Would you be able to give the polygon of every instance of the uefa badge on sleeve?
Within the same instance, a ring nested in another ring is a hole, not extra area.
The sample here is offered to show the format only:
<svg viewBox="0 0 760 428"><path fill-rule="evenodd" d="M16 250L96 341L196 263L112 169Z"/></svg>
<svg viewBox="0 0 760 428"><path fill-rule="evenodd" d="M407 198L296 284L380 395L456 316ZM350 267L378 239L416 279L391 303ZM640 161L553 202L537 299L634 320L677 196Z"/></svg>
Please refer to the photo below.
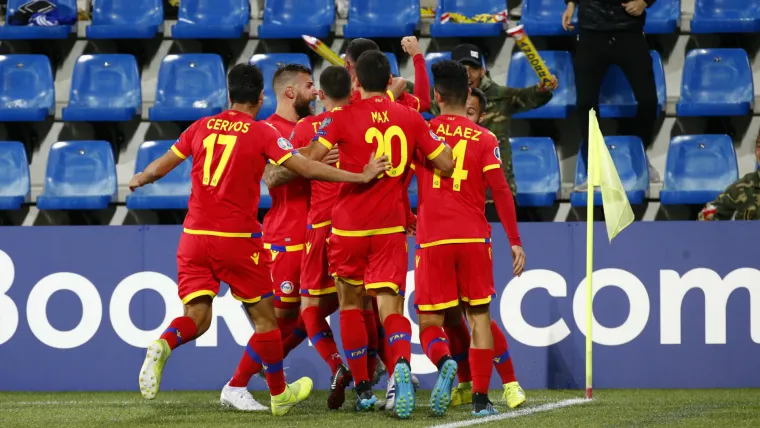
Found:
<svg viewBox="0 0 760 428"><path fill-rule="evenodd" d="M441 142L444 140L436 134L431 130L429 131L431 136L435 141Z"/></svg>
<svg viewBox="0 0 760 428"><path fill-rule="evenodd" d="M500 154L500 151L499 147L495 147L494 150L494 155L496 159L500 162L502 162Z"/></svg>
<svg viewBox="0 0 760 428"><path fill-rule="evenodd" d="M319 130L321 130L325 128L331 124L332 120L332 118L331 117L327 117L322 121L320 125Z"/></svg>
<svg viewBox="0 0 760 428"><path fill-rule="evenodd" d="M278 146L283 150L292 150L293 148L292 144L291 143L288 139L281 137L280 137L277 142Z"/></svg>

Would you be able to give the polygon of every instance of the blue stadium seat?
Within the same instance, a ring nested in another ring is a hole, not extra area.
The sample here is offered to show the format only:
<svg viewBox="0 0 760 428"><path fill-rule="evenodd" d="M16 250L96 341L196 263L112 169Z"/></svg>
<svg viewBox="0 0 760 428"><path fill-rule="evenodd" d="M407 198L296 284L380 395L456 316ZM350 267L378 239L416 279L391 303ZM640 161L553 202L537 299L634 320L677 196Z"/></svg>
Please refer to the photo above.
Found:
<svg viewBox="0 0 760 428"><path fill-rule="evenodd" d="M701 205L713 200L729 185L738 179L738 168L736 154L731 138L727 135L690 135L675 137L671 140L667 156L665 178L663 188L660 193L660 201L663 205L686 204L696 204Z"/></svg>
<svg viewBox="0 0 760 428"><path fill-rule="evenodd" d="M524 25L526 33L532 36L559 36L563 35L576 34L578 26L577 19L577 11L574 15L572 22L576 29L571 32L565 31L562 27L562 15L566 8L565 2L553 0L523 0L521 23Z"/></svg>
<svg viewBox="0 0 760 428"><path fill-rule="evenodd" d="M391 74L398 77L400 74L398 62L397 58L394 53L390 52L384 52L389 61L391 70ZM345 59L345 53L340 55L341 59Z"/></svg>
<svg viewBox="0 0 760 428"><path fill-rule="evenodd" d="M691 33L750 33L760 31L760 2L756 0L696 0L694 13L691 23Z"/></svg>
<svg viewBox="0 0 760 428"><path fill-rule="evenodd" d="M0 144L0 210L16 210L20 209L22 204L29 201L30 197L30 177L28 161L25 147L22 142L12 141L2 141Z"/></svg>
<svg viewBox="0 0 760 428"><path fill-rule="evenodd" d="M54 143L49 152L45 177L45 184L43 192L37 199L37 205L40 210L95 210L107 208L110 202L115 202L117 195L117 178L114 158L111 146L107 141L69 141Z"/></svg>
<svg viewBox="0 0 760 428"><path fill-rule="evenodd" d="M575 82L572 58L571 53L564 51L538 51L552 74L556 75L560 84L549 103L536 109L516 114L514 118L524 119L545 118L566 118L571 110L575 108L576 100ZM507 87L522 88L536 85L539 81L538 77L530 66L525 56L521 51L513 55L509 65Z"/></svg>
<svg viewBox="0 0 760 428"><path fill-rule="evenodd" d="M0 55L0 98L0 122L19 122L42 121L48 116L54 114L55 95L53 74L48 57L44 55Z"/></svg>
<svg viewBox="0 0 760 428"><path fill-rule="evenodd" d="M657 0L653 5L646 10L646 20L644 28L644 32L648 34L670 34L675 33L680 15L681 4L680 0Z"/></svg>
<svg viewBox="0 0 760 428"><path fill-rule="evenodd" d="M413 35L416 27L420 20L420 7L419 0L384 0L380 3L376 0L351 0L348 17L348 22L344 27L344 38L357 38L361 37L374 38L401 37Z"/></svg>
<svg viewBox="0 0 760 428"><path fill-rule="evenodd" d="M33 26L7 25L12 15L16 13L20 7L29 2L29 0L8 0L7 4L5 25L0 26L0 40L21 40L44 39L66 39L72 32L74 26ZM69 9L69 13L76 15L77 9L77 0L57 0L55 4Z"/></svg>
<svg viewBox="0 0 760 428"><path fill-rule="evenodd" d="M93 2L92 17L92 24L86 28L86 38L91 39L149 39L154 38L159 30L163 30L163 0L97 0Z"/></svg>
<svg viewBox="0 0 760 428"><path fill-rule="evenodd" d="M283 64L296 63L312 68L307 54L295 53L293 54L255 54L249 61L250 64L255 65L262 71L264 82L264 101L262 107L257 116L256 120L264 120L276 111L276 97L273 90L272 82L275 71Z"/></svg>
<svg viewBox="0 0 760 428"><path fill-rule="evenodd" d="M137 189L126 198L127 209L143 210L162 209L187 209L191 186L190 174L192 166L192 158L188 158L168 174L156 182ZM168 151L175 142L174 140L160 140L158 141L148 141L141 144L137 153L135 168L135 173L142 172L153 161Z"/></svg>
<svg viewBox="0 0 760 428"><path fill-rule="evenodd" d="M689 52L686 57L683 69L681 96L676 108L676 116L741 116L749 114L754 105L754 93L753 76L747 53L742 49L696 49Z"/></svg>
<svg viewBox="0 0 760 428"><path fill-rule="evenodd" d="M260 183L260 197L259 208L264 209L270 209L272 205L272 199L269 193L269 189L265 184L263 180Z"/></svg>
<svg viewBox="0 0 760 428"><path fill-rule="evenodd" d="M63 108L62 117L64 121L83 121L87 122L104 121L129 121L135 116L141 114L142 104L140 75L135 58L131 55L125 54L99 54L97 55L83 55L78 58L74 67L68 106Z"/></svg>
<svg viewBox="0 0 760 428"><path fill-rule="evenodd" d="M414 175L411 180L408 190L408 195L410 203L411 208L416 209L418 206L418 195L419 197L417 177L418 176Z"/></svg>
<svg viewBox="0 0 760 428"><path fill-rule="evenodd" d="M263 22L258 29L259 39L301 38L302 35L307 35L321 39L328 38L332 23L335 19L335 11L334 0L265 0Z"/></svg>
<svg viewBox="0 0 760 428"><path fill-rule="evenodd" d="M605 141L622 183L629 201L632 205L643 204L646 196L646 192L649 188L649 172L647 158L640 138L631 136L611 136L605 137ZM586 167L579 153L576 170L575 186L587 181ZM571 205L581 207L587 205L587 192L573 192L570 199ZM602 192L594 192L594 206L602 205Z"/></svg>
<svg viewBox="0 0 760 428"><path fill-rule="evenodd" d="M431 26L431 37L493 37L501 35L504 30L504 23L494 23L460 24L450 21L444 24L440 23L440 18L443 13L460 13L465 16L470 17L486 13L492 14L503 12L506 8L506 3L502 0L481 0L477 1L467 0L439 0L434 23Z"/></svg>
<svg viewBox="0 0 760 428"><path fill-rule="evenodd" d="M182 54L180 55L168 55L163 58L159 71L155 105L149 109L149 117L151 121L194 121L206 116L211 116L219 113L228 107L226 75L221 57L215 54Z"/></svg>
<svg viewBox="0 0 760 428"><path fill-rule="evenodd" d="M635 98L630 84L621 69L616 65L611 65L603 81L599 98L599 112L601 117L606 118L634 117L637 112L637 102ZM666 100L665 74L663 65L660 54L654 50L650 50L652 58L658 101L658 112L662 113Z"/></svg>
<svg viewBox="0 0 760 428"><path fill-rule="evenodd" d="M554 143L550 137L527 137L525 138L510 138L512 153L512 160L517 190L516 200L519 206L530 206L534 207L547 206L552 206L556 200L560 189L560 171L558 158Z"/></svg>
<svg viewBox="0 0 760 428"><path fill-rule="evenodd" d="M236 39L241 37L244 30L250 19L250 9L249 0L182 0L179 5L178 22L172 28L172 38L177 39Z"/></svg>

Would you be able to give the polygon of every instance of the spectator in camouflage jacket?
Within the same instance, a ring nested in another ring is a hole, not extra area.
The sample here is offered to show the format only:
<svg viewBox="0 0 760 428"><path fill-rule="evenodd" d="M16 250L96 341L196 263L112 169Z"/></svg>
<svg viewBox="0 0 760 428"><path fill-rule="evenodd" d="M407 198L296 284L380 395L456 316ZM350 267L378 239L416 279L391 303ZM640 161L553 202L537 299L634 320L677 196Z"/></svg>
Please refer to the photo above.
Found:
<svg viewBox="0 0 760 428"><path fill-rule="evenodd" d="M760 169L746 175L730 185L717 197L715 201L708 203L698 216L698 220L706 221L713 220L760 220ZM760 135L758 135L755 147L755 153L757 161L760 162Z"/></svg>

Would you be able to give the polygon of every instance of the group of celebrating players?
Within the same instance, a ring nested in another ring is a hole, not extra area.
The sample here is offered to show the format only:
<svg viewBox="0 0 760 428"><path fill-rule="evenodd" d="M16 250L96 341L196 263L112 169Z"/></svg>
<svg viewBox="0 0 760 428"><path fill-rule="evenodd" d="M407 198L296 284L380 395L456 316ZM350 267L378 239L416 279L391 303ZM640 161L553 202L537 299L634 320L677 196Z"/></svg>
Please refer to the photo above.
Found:
<svg viewBox="0 0 760 428"><path fill-rule="evenodd" d="M233 376L221 392L221 403L242 410L265 410L246 389L252 376L262 372L271 394L271 413L280 417L309 396L314 383L306 377L286 385L282 360L307 337L332 371L332 380L327 405L334 410L344 405L345 390L353 381L357 412L376 408L372 386L386 370L389 376L385 408L407 419L415 408L415 385L411 367L411 323L403 314L408 255L407 234L416 236L414 303L419 315L421 348L440 371L429 402L433 413L442 416L450 405L471 404L474 417L498 413L487 396L493 363L502 379L506 404L512 409L525 402L525 393L517 382L504 333L490 317L489 305L495 293L492 269L491 229L484 215L487 186L512 247L514 275L521 275L525 261L517 226L513 197L503 174L497 140L488 130L477 125L487 101L481 91L469 88L466 67L451 60L433 64L434 96L442 113L427 124L419 112L431 103L424 60L413 36L402 40L402 46L413 58L416 74L415 95L403 92L403 81L392 77L387 58L370 39L353 39L346 53L346 67L330 66L320 74L318 92L306 66L283 64L272 77L278 110L265 121L254 121L263 101L263 74L254 65L236 64L228 74L230 110L193 122L168 152L130 180L131 189L155 182L192 155L192 190L177 253L179 295L184 305L184 315L173 320L158 340L149 345L139 376L141 395L150 400L158 394L164 365L175 348L202 335L211 323L212 301L224 280L234 297L242 302L255 328ZM264 231L257 218L262 176L274 202L264 221ZM344 364L326 318L339 309ZM417 175L419 194L418 216L410 208L407 189L413 174ZM311 117L310 104L319 96L326 112Z"/></svg>

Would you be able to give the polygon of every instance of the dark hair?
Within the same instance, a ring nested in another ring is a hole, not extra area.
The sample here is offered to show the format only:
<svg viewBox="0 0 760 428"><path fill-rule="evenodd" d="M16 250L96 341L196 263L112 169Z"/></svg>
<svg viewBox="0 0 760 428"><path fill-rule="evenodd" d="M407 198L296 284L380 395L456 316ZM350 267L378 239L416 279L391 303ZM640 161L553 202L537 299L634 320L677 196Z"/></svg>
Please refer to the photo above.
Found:
<svg viewBox="0 0 760 428"><path fill-rule="evenodd" d="M390 78L390 66L389 61L385 54L377 50L365 52L358 57L356 68L356 74L362 88L368 92L386 92Z"/></svg>
<svg viewBox="0 0 760 428"><path fill-rule="evenodd" d="M380 51L379 47L377 43L369 39L363 38L357 38L359 39L354 39L348 44L346 52L346 58L351 60L357 62L359 57L365 52L373 50Z"/></svg>
<svg viewBox="0 0 760 428"><path fill-rule="evenodd" d="M288 63L279 66L275 72L272 79L272 86L275 92L279 92L277 87L299 74L306 74L310 76L312 72L311 68L298 63Z"/></svg>
<svg viewBox="0 0 760 428"><path fill-rule="evenodd" d="M443 60L432 65L432 71L435 91L438 92L444 103L452 105L465 105L469 94L468 74L465 67L457 61L449 60Z"/></svg>
<svg viewBox="0 0 760 428"><path fill-rule="evenodd" d="M481 89L477 88L472 88L471 91L471 95L477 98L480 106L479 116L484 113L487 103L487 98L485 94Z"/></svg>
<svg viewBox="0 0 760 428"><path fill-rule="evenodd" d="M231 103L254 105L258 104L264 85L263 76L259 68L254 65L246 64L237 64L231 68L228 74L228 90Z"/></svg>
<svg viewBox="0 0 760 428"><path fill-rule="evenodd" d="M319 78L320 88L329 99L336 100L342 100L348 98L351 92L351 77L349 73L344 67L336 66L330 66L321 73Z"/></svg>

